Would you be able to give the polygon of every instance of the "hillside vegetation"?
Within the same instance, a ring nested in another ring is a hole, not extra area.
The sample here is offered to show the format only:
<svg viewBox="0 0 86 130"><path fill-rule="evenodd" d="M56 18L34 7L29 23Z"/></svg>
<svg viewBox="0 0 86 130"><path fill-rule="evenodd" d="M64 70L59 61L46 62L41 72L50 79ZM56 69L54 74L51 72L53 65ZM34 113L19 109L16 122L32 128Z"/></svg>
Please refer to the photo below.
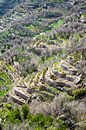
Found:
<svg viewBox="0 0 86 130"><path fill-rule="evenodd" d="M0 3L0 129L5 130L67 130L86 130L86 1L84 0L10 0L1 0Z"/></svg>

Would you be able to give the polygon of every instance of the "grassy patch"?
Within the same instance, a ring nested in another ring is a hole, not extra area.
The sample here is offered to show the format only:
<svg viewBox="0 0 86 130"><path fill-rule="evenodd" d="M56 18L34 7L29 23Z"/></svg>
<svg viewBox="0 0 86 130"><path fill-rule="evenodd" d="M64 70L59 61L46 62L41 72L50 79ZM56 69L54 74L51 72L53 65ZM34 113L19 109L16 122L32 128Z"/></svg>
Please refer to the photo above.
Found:
<svg viewBox="0 0 86 130"><path fill-rule="evenodd" d="M30 26L26 26L26 28L33 32L38 32L40 30L38 28L33 25L28 25Z"/></svg>
<svg viewBox="0 0 86 130"><path fill-rule="evenodd" d="M11 71L15 71L15 69L12 65L8 64L6 65L7 69L9 69Z"/></svg>
<svg viewBox="0 0 86 130"><path fill-rule="evenodd" d="M86 88L82 89L84 88L79 88L81 89L73 90L73 92L72 92L75 98L75 99L79 99L84 97L85 95L86 97Z"/></svg>
<svg viewBox="0 0 86 130"><path fill-rule="evenodd" d="M0 82L0 86L10 85L11 83L11 81L9 77L6 73L5 74L4 72L0 74L0 78L1 78Z"/></svg>
<svg viewBox="0 0 86 130"><path fill-rule="evenodd" d="M57 22L55 22L50 25L50 27L54 28L58 28L62 25L64 24L64 20L62 19L61 19Z"/></svg>
<svg viewBox="0 0 86 130"><path fill-rule="evenodd" d="M4 88L5 89L1 88L0 93L0 97L4 96L8 91L10 88L9 84L10 85L11 84L11 80L9 76L9 75L4 72L3 71L0 75L0 87L6 87Z"/></svg>
<svg viewBox="0 0 86 130"><path fill-rule="evenodd" d="M7 92L6 90L0 92L0 97L4 96Z"/></svg>

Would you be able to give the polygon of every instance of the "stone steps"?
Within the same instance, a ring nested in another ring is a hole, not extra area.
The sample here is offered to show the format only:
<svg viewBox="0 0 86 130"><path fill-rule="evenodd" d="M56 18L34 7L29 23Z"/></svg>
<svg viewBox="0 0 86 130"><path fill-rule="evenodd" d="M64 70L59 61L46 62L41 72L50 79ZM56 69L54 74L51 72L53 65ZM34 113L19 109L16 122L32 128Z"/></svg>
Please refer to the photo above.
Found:
<svg viewBox="0 0 86 130"><path fill-rule="evenodd" d="M77 76L75 75L70 74L70 71L69 74L65 74L56 70L55 71L53 66L50 70L49 68L48 71L46 73L45 78L48 85L49 83L49 85L54 87L59 86L64 87L65 86L69 88L73 87L76 88L77 87L74 81L76 77L77 79ZM68 64L68 68L73 68L74 72L77 72L76 68L70 65L69 63L65 62L62 61L61 65L62 63L66 63L67 66ZM53 80L52 78L53 76Z"/></svg>
<svg viewBox="0 0 86 130"><path fill-rule="evenodd" d="M56 70L52 70L52 73L57 77L63 78L67 75L61 72L59 72Z"/></svg>
<svg viewBox="0 0 86 130"><path fill-rule="evenodd" d="M40 94L44 96L42 97L49 98L54 98L55 96L55 95L50 93L46 91L34 90L34 92Z"/></svg>
<svg viewBox="0 0 86 130"><path fill-rule="evenodd" d="M67 86L65 87L71 88L72 87L77 88L77 85L72 82L65 79L62 79L60 78L56 80L55 81L51 79L49 80L48 78L46 81L47 84L54 87L58 87L56 86L62 87Z"/></svg>
<svg viewBox="0 0 86 130"><path fill-rule="evenodd" d="M26 101L22 98L21 98L15 94L14 89L12 91L11 90L9 94L10 96L13 100L15 102L20 105L26 104L25 103Z"/></svg>
<svg viewBox="0 0 86 130"><path fill-rule="evenodd" d="M69 63L63 60L61 60L61 67L65 70L69 72L70 74L75 75L76 75L78 70L73 66L69 64L71 63Z"/></svg>
<svg viewBox="0 0 86 130"><path fill-rule="evenodd" d="M46 91L56 96L58 95L58 93L49 87L47 86L49 85L42 84L40 88L38 89L41 91Z"/></svg>
<svg viewBox="0 0 86 130"><path fill-rule="evenodd" d="M15 94L20 97L24 99L25 100L29 99L27 98L31 96L31 95L27 93L27 88L25 89L26 88L15 87L14 90Z"/></svg>
<svg viewBox="0 0 86 130"><path fill-rule="evenodd" d="M43 98L44 101L53 99L56 95L57 97L59 93L63 94L65 93L69 95L70 95L70 90L76 88L77 88L77 84L75 83L75 79L77 79L77 69L65 61L60 61L62 62L58 64L58 63L53 64L52 67L47 68L49 69L42 70L42 71L37 73L35 77L30 81L32 82L29 82L29 87L20 85L18 83L17 87L14 87L13 92L13 96L11 92L11 96L17 103L22 104L26 102L27 100L30 101L31 101L37 97L39 97Z"/></svg>
<svg viewBox="0 0 86 130"><path fill-rule="evenodd" d="M77 86L74 82L76 75L70 75L69 72L66 74L62 72L60 72L57 70L56 70L54 66L49 68L48 69L44 74L42 72L40 75L38 81L37 80L34 84L33 82L33 86L35 86L34 90L35 89L37 89L41 91L46 91L50 93L56 95L54 96L58 95L58 91L60 92L64 92L69 93L69 91L72 87L74 88L78 87ZM70 67L70 68L74 68L72 67L74 66ZM69 66L69 63L68 64Z"/></svg>
<svg viewBox="0 0 86 130"><path fill-rule="evenodd" d="M56 86L58 87L49 86L47 83L46 86L50 88L50 89L56 93L57 93L57 95L62 92L67 92L68 94L68 90L62 87Z"/></svg>

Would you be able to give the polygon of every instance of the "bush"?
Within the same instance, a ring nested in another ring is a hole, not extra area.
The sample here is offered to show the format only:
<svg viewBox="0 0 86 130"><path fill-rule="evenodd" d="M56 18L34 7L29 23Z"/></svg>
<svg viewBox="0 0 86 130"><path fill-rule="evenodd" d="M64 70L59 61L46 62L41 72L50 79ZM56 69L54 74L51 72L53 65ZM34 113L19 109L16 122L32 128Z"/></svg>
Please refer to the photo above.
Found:
<svg viewBox="0 0 86 130"><path fill-rule="evenodd" d="M60 120L62 119L57 119L56 121L56 125L58 129L59 130L59 129L62 130L66 130L66 128L64 124L64 121Z"/></svg>
<svg viewBox="0 0 86 130"><path fill-rule="evenodd" d="M22 111L24 119L28 119L27 118L29 112L29 109L28 104L27 106L26 104L22 106Z"/></svg>
<svg viewBox="0 0 86 130"><path fill-rule="evenodd" d="M79 88L81 89L73 90L73 92L74 98L77 99L83 98L86 94L86 88Z"/></svg>
<svg viewBox="0 0 86 130"><path fill-rule="evenodd" d="M31 119L30 120L30 124L31 126L35 126L43 128L47 128L52 125L53 119L52 117L43 115L44 114L36 114L38 115L33 115Z"/></svg>
<svg viewBox="0 0 86 130"><path fill-rule="evenodd" d="M5 104L5 106L4 107L9 110L13 109L12 108L12 104Z"/></svg>
<svg viewBox="0 0 86 130"><path fill-rule="evenodd" d="M9 111L8 116L8 120L13 123L18 122L22 121L21 120L21 117L19 108L16 108L16 109Z"/></svg>

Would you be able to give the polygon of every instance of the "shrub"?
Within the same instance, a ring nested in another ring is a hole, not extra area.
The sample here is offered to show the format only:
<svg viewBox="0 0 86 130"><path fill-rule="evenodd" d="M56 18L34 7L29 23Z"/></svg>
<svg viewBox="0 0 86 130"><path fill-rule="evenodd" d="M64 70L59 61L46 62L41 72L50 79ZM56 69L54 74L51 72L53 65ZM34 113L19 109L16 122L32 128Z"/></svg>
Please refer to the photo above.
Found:
<svg viewBox="0 0 86 130"><path fill-rule="evenodd" d="M5 104L5 106L4 107L9 110L13 109L12 108L12 104Z"/></svg>
<svg viewBox="0 0 86 130"><path fill-rule="evenodd" d="M85 96L86 94L86 88L79 88L81 89L73 90L73 94L75 98L75 99L79 99Z"/></svg>
<svg viewBox="0 0 86 130"><path fill-rule="evenodd" d="M41 114L33 115L30 121L30 125L33 126L37 126L43 128L48 128L51 124L52 126L53 118L49 116L46 116L40 113Z"/></svg>
<svg viewBox="0 0 86 130"><path fill-rule="evenodd" d="M64 124L64 121L60 120L62 119L57 119L56 121L56 125L58 129L59 130L59 129L62 130L66 130L66 128Z"/></svg>
<svg viewBox="0 0 86 130"><path fill-rule="evenodd" d="M19 108L16 108L16 109L9 111L8 116L8 120L13 123L18 122L22 121L21 120L21 117Z"/></svg>
<svg viewBox="0 0 86 130"><path fill-rule="evenodd" d="M29 112L29 109L28 104L27 106L26 104L22 106L22 111L24 119L27 119L27 116Z"/></svg>

